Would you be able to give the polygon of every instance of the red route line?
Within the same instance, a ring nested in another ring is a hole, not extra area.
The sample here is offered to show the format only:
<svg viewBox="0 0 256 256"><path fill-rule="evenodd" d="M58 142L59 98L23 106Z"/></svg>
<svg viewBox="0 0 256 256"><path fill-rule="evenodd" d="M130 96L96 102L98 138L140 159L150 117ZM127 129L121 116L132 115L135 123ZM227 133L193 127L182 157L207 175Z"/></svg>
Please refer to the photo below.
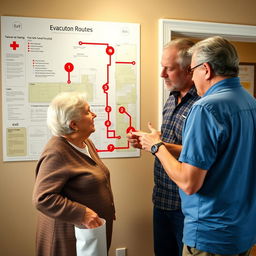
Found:
<svg viewBox="0 0 256 256"><path fill-rule="evenodd" d="M107 133L107 137L108 139L112 138L121 139L121 136L116 136L116 131L114 130L109 130L108 128ZM114 136L110 136L109 133L110 133L113 132L114 134Z"/></svg>
<svg viewBox="0 0 256 256"><path fill-rule="evenodd" d="M115 147L115 149L129 149L130 147L129 143L130 144L131 143L127 142L127 146L125 147Z"/></svg>
<svg viewBox="0 0 256 256"><path fill-rule="evenodd" d="M109 84L109 69L111 65L111 55L109 55L109 64L107 64L107 84Z"/></svg>
<svg viewBox="0 0 256 256"><path fill-rule="evenodd" d="M105 150L101 149L103 150L96 149L97 152L111 152L107 149Z"/></svg>
<svg viewBox="0 0 256 256"><path fill-rule="evenodd" d="M110 44L104 43L98 43L84 42L80 41L79 44L80 45L84 44L95 45L107 45L107 46Z"/></svg>
<svg viewBox="0 0 256 256"><path fill-rule="evenodd" d="M114 62L117 64L130 64L135 65L137 63L134 61L130 62Z"/></svg>
<svg viewBox="0 0 256 256"><path fill-rule="evenodd" d="M129 127L132 127L132 118L130 114L127 114L129 113L125 111L124 113L129 117Z"/></svg>
<svg viewBox="0 0 256 256"><path fill-rule="evenodd" d="M107 134L106 135L108 139L112 138L116 139L120 139L121 138L120 136L116 136L116 132L115 130L111 130L110 131L109 126L107 126L107 132L106 130ZM112 62L111 61L111 55L109 55L109 64L107 64L107 86L109 83L109 70ZM104 90L104 92L106 95L106 107L109 107L108 94L107 90ZM108 116L107 122L111 123L110 118L110 112L107 112L107 116ZM112 136L109 134L111 133L113 132L114 135Z"/></svg>
<svg viewBox="0 0 256 256"><path fill-rule="evenodd" d="M108 117L107 121L105 122L105 126L107 127L106 134L107 138L112 138L121 139L121 136L116 136L116 131L114 130L110 130L109 127L111 125L110 116L110 111L107 111L107 117ZM112 54L108 53L107 51L107 54L109 54L109 64L107 64L107 83L103 85L103 90L106 95L106 108L111 106L108 105L108 94L107 90L110 88L108 87L109 81L109 69L111 65L111 57L113 53ZM128 141L126 147L116 147L112 144L110 144L108 145L108 149L104 150L98 150L97 148L97 152L111 152L116 149L128 149L130 148L130 144ZM105 43L99 43L85 42L79 41L79 45L87 44L88 45L104 45L109 46L109 44ZM125 110L119 113L124 114L124 113L128 116L129 120L129 128L132 128L132 118L130 114ZM134 61L130 62L114 62L117 64L130 64L134 65L137 63ZM113 132L114 134L114 136L110 136L109 133L110 133ZM107 122L108 125L106 125L106 123Z"/></svg>
<svg viewBox="0 0 256 256"><path fill-rule="evenodd" d="M69 84L71 82L70 77L70 72L68 72L68 79L67 83Z"/></svg>

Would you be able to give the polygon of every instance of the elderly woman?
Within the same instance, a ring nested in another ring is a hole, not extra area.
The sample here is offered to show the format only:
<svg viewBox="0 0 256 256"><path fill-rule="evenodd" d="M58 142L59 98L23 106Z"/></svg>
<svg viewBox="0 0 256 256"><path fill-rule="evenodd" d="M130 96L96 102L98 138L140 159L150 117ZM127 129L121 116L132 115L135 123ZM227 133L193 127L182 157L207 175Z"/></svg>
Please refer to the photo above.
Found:
<svg viewBox="0 0 256 256"><path fill-rule="evenodd" d="M76 256L76 240L74 230L74 225L83 225L88 228L94 228L101 225L100 217L106 219L107 243L107 250L110 246L112 233L112 226L115 213L113 199L110 182L110 175L108 170L100 159L92 142L88 137L95 131L94 122L96 115L92 112L84 94L74 92L72 93L62 93L56 96L51 103L48 109L47 118L47 124L54 136L49 141L45 147L36 167L36 180L33 193L33 202L39 211L36 242L36 256Z"/></svg>

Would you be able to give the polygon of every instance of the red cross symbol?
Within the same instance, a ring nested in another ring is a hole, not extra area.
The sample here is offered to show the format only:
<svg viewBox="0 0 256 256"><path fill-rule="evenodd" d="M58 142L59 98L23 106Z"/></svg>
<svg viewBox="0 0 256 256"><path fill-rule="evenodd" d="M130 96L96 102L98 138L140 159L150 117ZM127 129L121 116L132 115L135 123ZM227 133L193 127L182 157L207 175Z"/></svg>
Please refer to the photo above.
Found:
<svg viewBox="0 0 256 256"><path fill-rule="evenodd" d="M11 45L10 43L10 47L14 49L12 50L16 50L16 48L20 47L18 46L20 45L15 42L17 41L13 41Z"/></svg>

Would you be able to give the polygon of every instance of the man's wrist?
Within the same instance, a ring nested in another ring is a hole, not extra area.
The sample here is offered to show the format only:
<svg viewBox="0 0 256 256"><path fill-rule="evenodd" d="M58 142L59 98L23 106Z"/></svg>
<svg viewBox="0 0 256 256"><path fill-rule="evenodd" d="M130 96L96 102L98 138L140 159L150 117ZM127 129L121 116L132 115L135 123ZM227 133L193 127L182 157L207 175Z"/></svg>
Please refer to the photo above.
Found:
<svg viewBox="0 0 256 256"><path fill-rule="evenodd" d="M153 145L152 146L150 151L154 156L156 154L161 146L164 145L164 142L161 141Z"/></svg>

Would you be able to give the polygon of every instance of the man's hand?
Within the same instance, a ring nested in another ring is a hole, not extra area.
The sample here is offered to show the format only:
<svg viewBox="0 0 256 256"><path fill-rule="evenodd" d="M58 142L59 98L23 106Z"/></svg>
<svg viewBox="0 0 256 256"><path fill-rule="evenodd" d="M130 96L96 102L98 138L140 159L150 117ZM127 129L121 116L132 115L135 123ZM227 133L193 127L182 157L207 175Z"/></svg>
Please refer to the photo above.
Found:
<svg viewBox="0 0 256 256"><path fill-rule="evenodd" d="M157 143L160 142L161 142L160 136L160 132L153 128L150 122L148 123L148 127L151 132L152 133L147 133L139 131L137 132L132 132L132 136L133 135L137 136L141 146L143 147L141 148L147 151L150 151L152 146Z"/></svg>
<svg viewBox="0 0 256 256"><path fill-rule="evenodd" d="M132 133L128 133L126 137L127 137L129 143L131 143L132 147L140 149L142 149L142 147L139 140L139 136L136 135ZM141 132L140 130L139 132Z"/></svg>

